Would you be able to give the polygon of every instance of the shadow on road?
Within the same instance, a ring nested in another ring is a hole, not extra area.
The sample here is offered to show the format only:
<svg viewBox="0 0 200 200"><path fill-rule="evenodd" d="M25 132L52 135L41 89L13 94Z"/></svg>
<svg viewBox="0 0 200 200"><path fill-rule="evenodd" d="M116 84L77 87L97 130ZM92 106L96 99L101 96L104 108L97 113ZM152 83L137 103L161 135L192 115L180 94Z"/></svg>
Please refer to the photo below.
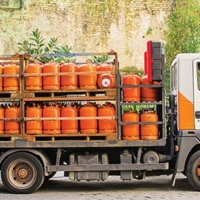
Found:
<svg viewBox="0 0 200 200"><path fill-rule="evenodd" d="M193 191L194 193L194 190L189 184L187 180L184 176L182 176L178 178L177 179L175 187L171 187L171 177L167 177L166 176L162 177L152 177L141 180L123 181L118 178L120 177L110 178L106 181L102 182L92 181L88 182L84 181L78 182L72 182L68 180L69 179L63 177L61 178L53 178L45 182L42 187L37 191L40 193L48 192L51 193L57 192L60 193L64 193L68 192L77 193L98 192L102 193L106 192L110 192L112 193L116 191L120 192L137 191L150 192L179 191L183 191L188 192ZM9 193L5 188L1 182L0 185L0 193L3 194L7 194Z"/></svg>
<svg viewBox="0 0 200 200"><path fill-rule="evenodd" d="M84 181L78 182L72 182L67 179L59 180L52 179L46 182L45 183L40 189L40 191L60 191L67 192L65 191L72 192L87 192L94 191L105 192L122 191L126 190L135 191L141 190L139 191L159 191L176 190L181 191L185 190L189 191L193 191L193 189L189 184L186 178L185 177L181 178L178 178L176 182L176 186L174 187L171 186L171 178L159 178L155 177L149 179L147 178L143 180L123 181L122 181L118 179L113 180L113 179L102 182L92 181L88 182Z"/></svg>

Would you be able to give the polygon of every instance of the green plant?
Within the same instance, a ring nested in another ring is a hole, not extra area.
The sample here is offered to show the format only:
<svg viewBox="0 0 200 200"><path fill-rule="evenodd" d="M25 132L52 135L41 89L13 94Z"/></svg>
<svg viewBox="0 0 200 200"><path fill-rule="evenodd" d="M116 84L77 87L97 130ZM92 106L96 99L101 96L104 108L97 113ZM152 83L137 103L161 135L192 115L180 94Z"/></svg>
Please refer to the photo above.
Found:
<svg viewBox="0 0 200 200"><path fill-rule="evenodd" d="M165 53L166 59L166 76L167 92L169 92L169 70L170 64L175 55L179 53L192 53L199 52L200 50L200 21L199 23L200 15L200 11L199 13L200 7L199 0L177 0L174 2L174 6L172 11L167 20L167 23L168 27L165 33L166 37Z"/></svg>
<svg viewBox="0 0 200 200"><path fill-rule="evenodd" d="M72 48L66 45L67 46L57 46L57 38L50 38L50 40L46 43L44 38L41 34L41 30L40 32L39 29L33 30L28 40L24 40L22 43L18 43L18 48L19 52L26 53L28 53L32 55L36 55L36 59L41 62L44 63L48 62L51 60L52 60L59 62L63 62L61 61L68 62L72 62L75 60L68 57L58 56L45 56L45 54L68 54L71 52Z"/></svg>
<svg viewBox="0 0 200 200"><path fill-rule="evenodd" d="M133 73L141 77L142 75L143 77L144 73L143 69L140 69L136 67L128 66L126 67L125 67L121 69L120 68L120 72L124 74Z"/></svg>
<svg viewBox="0 0 200 200"><path fill-rule="evenodd" d="M95 56L91 59L89 59L87 60L95 63L103 63L109 61L110 57L107 55L103 55L101 56Z"/></svg>
<svg viewBox="0 0 200 200"><path fill-rule="evenodd" d="M53 52L53 53L58 54L70 54L72 49L72 48L67 45L58 47L56 46L54 51ZM55 60L57 62L75 62L76 59L75 58L67 57L59 56L61 57L55 57L54 61Z"/></svg>
<svg viewBox="0 0 200 200"><path fill-rule="evenodd" d="M148 27L148 30L146 31L146 35L151 35L153 30L152 27Z"/></svg>

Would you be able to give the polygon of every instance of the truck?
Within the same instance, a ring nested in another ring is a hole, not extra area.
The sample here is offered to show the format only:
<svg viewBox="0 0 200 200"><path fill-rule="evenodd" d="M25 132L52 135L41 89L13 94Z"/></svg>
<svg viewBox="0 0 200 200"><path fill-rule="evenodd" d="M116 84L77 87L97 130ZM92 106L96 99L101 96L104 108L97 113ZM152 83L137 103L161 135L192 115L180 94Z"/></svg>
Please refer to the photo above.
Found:
<svg viewBox="0 0 200 200"><path fill-rule="evenodd" d="M146 50L144 54L144 78L131 73L126 74L120 70L117 52L112 51L105 53L82 53L39 55L20 54L0 56L1 69L0 81L0 160L1 178L4 186L10 193L32 193L36 191L59 171L71 181L101 181L105 181L111 176L119 176L122 181L129 181L135 179L143 179L149 176L172 175L172 186L175 186L176 177L177 173L182 173L187 177L188 181L195 190L200 190L200 78L200 54L178 54L171 63L170 70L170 94L166 95L165 66L164 52L160 42L148 41ZM95 63L87 57L103 55L109 57L110 61L105 63ZM41 57L50 60L54 58L66 58L66 62L58 63L54 61L42 64L36 61ZM76 57L75 61L71 64L69 58Z"/></svg>

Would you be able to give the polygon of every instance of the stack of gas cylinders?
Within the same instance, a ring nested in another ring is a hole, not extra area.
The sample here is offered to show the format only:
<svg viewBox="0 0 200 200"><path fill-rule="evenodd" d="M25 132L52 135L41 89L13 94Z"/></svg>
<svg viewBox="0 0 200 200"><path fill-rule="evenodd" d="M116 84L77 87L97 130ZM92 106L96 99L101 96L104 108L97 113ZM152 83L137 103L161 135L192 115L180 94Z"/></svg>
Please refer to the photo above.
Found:
<svg viewBox="0 0 200 200"><path fill-rule="evenodd" d="M9 63L11 64L1 65L0 66L0 74L6 75L2 78L1 76L0 79L0 91L18 91L19 89L19 65L14 63Z"/></svg>
<svg viewBox="0 0 200 200"><path fill-rule="evenodd" d="M7 105L2 104L0 108L0 119L5 119L5 122L4 120L0 120L0 134L19 134L20 132L20 111L19 104L15 103L11 104L5 104Z"/></svg>
<svg viewBox="0 0 200 200"><path fill-rule="evenodd" d="M26 134L31 134L35 135L40 134L78 134L76 133L87 134L99 133L106 134L111 134L116 132L116 123L115 116L116 118L115 106L108 102L102 105L96 105L88 101L85 105L78 104L52 103L29 103L25 105L26 107L25 117L26 123ZM15 104L9 104L0 107L0 118L7 118L7 120L3 121L0 120L0 134L20 134L20 110L19 105ZM62 120L62 117L66 119Z"/></svg>
<svg viewBox="0 0 200 200"><path fill-rule="evenodd" d="M115 86L115 79L114 66L111 64L100 64L98 65L90 62L78 65L74 63L65 63L59 64L54 62L50 62L43 65L36 63L31 63L27 65L25 71L28 75L26 79L25 86L26 84L26 90L68 90L81 89L114 88ZM49 73L66 73L66 75L46 75ZM40 73L47 76L29 76L34 73L38 74Z"/></svg>
<svg viewBox="0 0 200 200"><path fill-rule="evenodd" d="M33 120L29 120L27 120L26 125L26 133L29 134L75 134L79 133L84 134L103 133L108 134L115 133L116 131L115 109L114 105L108 102L102 105L96 105L88 101L85 105L75 104L58 104L48 103L44 105L40 105L34 104L27 106L26 111L26 117ZM43 120L34 120L32 118L43 118ZM62 117L66 119L61 120ZM54 119L58 118L58 120Z"/></svg>
<svg viewBox="0 0 200 200"><path fill-rule="evenodd" d="M110 103L106 103L100 106L97 106L88 102L87 104L79 106L75 104L66 105L54 104L51 103L44 105L33 103L26 107L25 117L28 119L34 118L38 118L38 120L26 120L26 134L75 134L80 133L84 134L93 133L112 133L116 132L116 119L113 118L116 116L115 107ZM25 89L30 91L45 90L64 90L110 88L115 88L115 79L114 66L110 64L101 64L97 65L90 62L78 65L74 63L64 63L60 64L53 62L49 62L49 63L42 65L38 63L30 63L25 68L25 72L27 75L25 81ZM131 110L124 112L122 116L122 122L136 122L133 124L122 126L122 140L137 140L141 139L146 140L154 140L158 139L158 126L155 122L159 121L156 113L150 109L145 109L140 115L136 112ZM147 75L146 75L141 78L133 73L122 76L122 85L134 85L134 87L123 87L123 102L153 102L158 100L158 87L136 87L140 85L155 85L159 83L155 82L149 83ZM19 120L20 116L20 109L18 104L10 104L5 106L0 106L0 118L6 118L7 120L0 120L0 134L20 134L20 124ZM8 76L0 77L0 91L18 91L20 86L19 81L19 65L17 64L11 63L0 67L0 73ZM52 73L59 73L61 72L67 73L64 75L52 75ZM60 117L69 118L65 120L55 119ZM140 126L138 122L143 122ZM48 120L48 118L52 118L52 120ZM36 74L33 76L30 74Z"/></svg>
<svg viewBox="0 0 200 200"><path fill-rule="evenodd" d="M0 107L0 119L4 119L6 118L8 120L0 120L0 134L19 134L20 132L20 122L19 124L20 118L20 113L19 104L15 103L11 104L2 104ZM1 65L0 68L0 74L4 74L5 75L4 77L0 77L0 91L19 91L19 65L11 62L11 63L5 65Z"/></svg>
<svg viewBox="0 0 200 200"><path fill-rule="evenodd" d="M123 115L122 116L122 122L134 122L134 124L124 125L122 127L122 139L125 140L141 140L139 139L146 140L157 140L159 135L158 130L158 124L155 123L158 122L158 115L151 109L145 109L141 112L140 116L136 111L128 110L130 111L125 111ZM144 122L144 124L139 125L139 122ZM150 123L150 124L145 124L145 122L150 122ZM152 125L151 122L153 122Z"/></svg>
<svg viewBox="0 0 200 200"><path fill-rule="evenodd" d="M141 78L138 76L132 73L130 73L128 74L123 76L122 81L124 86L128 85L132 85L136 87L129 88L123 88L123 101L126 102L132 102L149 101L151 102L159 100L158 99L158 88L154 87L148 87L150 84L152 85L156 85L159 83L155 81L154 81L151 83L148 80L148 77L149 76L145 75ZM140 85L147 85L147 87L137 87Z"/></svg>
<svg viewBox="0 0 200 200"><path fill-rule="evenodd" d="M134 124L129 124L125 125L125 123L122 127L122 139L125 140L140 140L138 139L147 140L157 140L159 136L158 129L158 124L155 123L158 122L158 116L153 109L142 109L140 115L135 111L131 110L125 111L122 116L122 122L134 122ZM149 83L147 75L145 75L141 78L138 76L134 74L131 73L126 75L122 78L123 85L134 85L135 87L124 87L123 90L123 102L153 102L158 100L158 88L154 87L138 87L140 84L149 86L150 84L154 85L159 83L155 82ZM142 122L140 126L139 122ZM146 124L144 123L147 122Z"/></svg>

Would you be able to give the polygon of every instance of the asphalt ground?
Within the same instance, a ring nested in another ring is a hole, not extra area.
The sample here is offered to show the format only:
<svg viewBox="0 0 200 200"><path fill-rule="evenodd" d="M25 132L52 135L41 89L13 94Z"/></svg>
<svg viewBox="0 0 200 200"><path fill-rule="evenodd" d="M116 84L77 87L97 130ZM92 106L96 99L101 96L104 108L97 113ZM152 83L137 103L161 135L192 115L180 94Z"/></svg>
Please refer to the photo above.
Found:
<svg viewBox="0 0 200 200"><path fill-rule="evenodd" d="M200 200L200 192L194 190L189 184L185 176L181 174L177 176L177 179L175 187L171 187L171 176L162 176L148 177L143 180L135 180L124 182L118 176L110 177L106 181L102 182L93 181L89 182L84 181L78 182L72 182L67 178L63 176L63 173L59 172L51 179L44 184L39 190L32 194L12 194L7 191L0 179L0 200L13 200L17 199L22 200L72 200L112 200L116 199L131 200L170 200L175 200L179 199L184 200Z"/></svg>

